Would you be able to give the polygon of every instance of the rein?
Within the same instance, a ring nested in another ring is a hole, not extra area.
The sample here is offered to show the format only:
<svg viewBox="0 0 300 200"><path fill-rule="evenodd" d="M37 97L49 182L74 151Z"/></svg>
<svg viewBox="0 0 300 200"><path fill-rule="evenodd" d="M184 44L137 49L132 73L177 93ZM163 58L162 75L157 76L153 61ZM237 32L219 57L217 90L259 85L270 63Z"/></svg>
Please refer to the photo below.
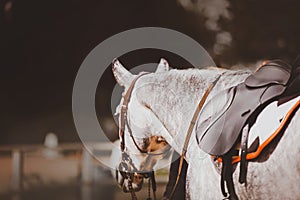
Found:
<svg viewBox="0 0 300 200"><path fill-rule="evenodd" d="M209 86L206 90L199 103L195 111L189 126L187 133L182 151L180 158L180 161L177 174L176 181L169 196L169 199L172 199L179 181L181 175L183 163L184 158L186 154L190 138L195 125L196 121L201 110L207 98L211 91L219 80L220 78L223 74L220 74Z"/></svg>

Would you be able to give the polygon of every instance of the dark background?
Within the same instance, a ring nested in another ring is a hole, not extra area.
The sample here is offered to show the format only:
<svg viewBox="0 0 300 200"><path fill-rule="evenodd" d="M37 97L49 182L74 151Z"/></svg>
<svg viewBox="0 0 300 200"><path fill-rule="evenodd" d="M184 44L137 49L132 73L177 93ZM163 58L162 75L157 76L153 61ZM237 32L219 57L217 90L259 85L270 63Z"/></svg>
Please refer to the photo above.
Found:
<svg viewBox="0 0 300 200"><path fill-rule="evenodd" d="M1 111L0 120L0 144L41 143L46 133L55 132L61 142L79 141L73 122L71 106L72 102L72 87L78 69L84 59L92 49L107 38L122 31L137 27L154 26L169 28L176 30L188 35L198 41L210 54L218 65L227 67L240 63L254 63L259 60L276 58L280 58L290 62L298 55L300 44L299 37L300 1L294 0L272 0L258 1L250 0L240 1L236 0L230 1L229 9L232 14L232 19L219 19L220 27L232 34L232 43L219 55L214 54L213 48L217 31L209 30L204 25L206 18L199 12L187 11L178 3L174 0L154 0L150 1L138 0L127 1L123 0L0 0L0 92ZM166 52L145 50L122 56L122 60L128 68L147 62L158 62L161 56L165 56L173 66L178 67L187 63ZM109 101L111 89L115 83L109 69L98 85L104 88L103 93L97 93L98 114L100 121L105 116L111 116Z"/></svg>

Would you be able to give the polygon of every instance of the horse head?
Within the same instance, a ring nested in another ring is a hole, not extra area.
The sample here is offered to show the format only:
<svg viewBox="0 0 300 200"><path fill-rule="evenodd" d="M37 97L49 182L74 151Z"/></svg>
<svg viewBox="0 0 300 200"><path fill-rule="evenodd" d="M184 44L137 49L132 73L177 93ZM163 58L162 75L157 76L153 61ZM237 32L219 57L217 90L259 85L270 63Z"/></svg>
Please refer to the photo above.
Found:
<svg viewBox="0 0 300 200"><path fill-rule="evenodd" d="M115 169L116 180L124 192L139 191L142 187L145 178L153 177L153 169L158 160L168 154L170 147L163 135L167 135L167 131L163 125L147 105L146 106L136 94L144 92L143 88L152 83L145 82L146 76L150 76L154 74L163 73L169 70L168 62L164 59L161 59L156 69L155 73L143 73L138 75L134 75L126 69L123 66L118 60L114 60L112 64L112 70L116 80L119 85L124 87L124 92L120 104L116 110L116 114L118 114L119 125L120 151L114 157L118 159Z"/></svg>

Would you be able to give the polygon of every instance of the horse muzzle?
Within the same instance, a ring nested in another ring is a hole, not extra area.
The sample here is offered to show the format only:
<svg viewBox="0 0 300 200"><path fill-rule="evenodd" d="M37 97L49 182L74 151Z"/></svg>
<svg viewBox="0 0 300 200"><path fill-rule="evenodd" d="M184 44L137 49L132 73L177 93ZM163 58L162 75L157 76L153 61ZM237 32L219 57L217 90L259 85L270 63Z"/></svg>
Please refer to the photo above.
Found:
<svg viewBox="0 0 300 200"><path fill-rule="evenodd" d="M133 177L132 183L130 179L125 179L122 187L122 190L127 193L132 191L137 192L141 190L142 188L144 177L140 177L142 176L138 174L134 174Z"/></svg>
<svg viewBox="0 0 300 200"><path fill-rule="evenodd" d="M127 193L132 191L137 192L141 190L144 181L145 175L140 173L130 172L116 170L116 179L118 183L118 184L123 191Z"/></svg>

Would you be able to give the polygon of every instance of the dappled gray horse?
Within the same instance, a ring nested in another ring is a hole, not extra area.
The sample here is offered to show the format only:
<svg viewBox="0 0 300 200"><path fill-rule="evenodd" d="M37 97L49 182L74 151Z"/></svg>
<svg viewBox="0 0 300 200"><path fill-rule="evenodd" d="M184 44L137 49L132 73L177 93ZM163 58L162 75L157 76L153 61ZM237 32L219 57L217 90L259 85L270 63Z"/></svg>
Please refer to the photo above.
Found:
<svg viewBox="0 0 300 200"><path fill-rule="evenodd" d="M209 104L211 99L221 92L244 81L251 73L250 71L238 70L230 70L215 68L176 70L170 70L167 61L162 59L155 73L150 73L139 75L133 75L123 67L117 59L113 63L113 73L118 83L125 88L124 95L130 90L130 96L126 105L126 122L122 122L122 117L119 117L119 124L123 124L121 143L121 151L113 155L113 162L117 168L118 182L125 191L129 191L133 188L139 190L145 177L142 172L151 172L158 160L166 154L169 146L173 147L178 153L182 153L187 130L199 101L212 82L219 78L217 83L209 94L206 102ZM239 166L233 174L233 178L238 196L242 199L300 199L299 185L300 177L300 147L299 120L300 114L298 110L286 130L278 146L267 161L262 163L252 162L248 164L248 186L237 184L239 172ZM204 129L200 126L217 113L218 102L214 102L217 109L204 110L200 115L190 140L185 158L189 164L187 175L187 199L223 199L220 187L220 175L212 161L212 157L199 148L195 133ZM118 171L120 167L119 163L124 162L124 151L129 158L130 162L126 162L126 168L135 169L130 181ZM122 98L116 113L121 114L124 106L124 98ZM257 130L263 132L263 126L257 126Z"/></svg>

